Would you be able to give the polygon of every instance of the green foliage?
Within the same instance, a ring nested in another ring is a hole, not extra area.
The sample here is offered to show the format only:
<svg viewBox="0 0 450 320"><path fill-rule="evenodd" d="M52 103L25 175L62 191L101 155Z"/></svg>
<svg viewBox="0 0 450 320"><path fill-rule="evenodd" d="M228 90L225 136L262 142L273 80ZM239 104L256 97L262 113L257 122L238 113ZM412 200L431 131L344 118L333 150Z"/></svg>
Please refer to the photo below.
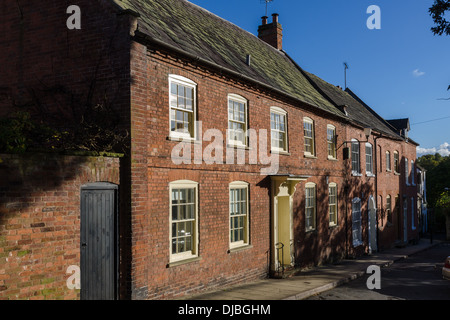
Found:
<svg viewBox="0 0 450 320"><path fill-rule="evenodd" d="M102 105L97 105L84 114L79 121L67 119L60 119L54 123L59 123L59 127L55 128L46 123L42 120L38 120L38 117L33 118L28 112L20 111L16 112L9 116L4 118L0 118L0 152L9 153L23 153L29 151L38 151L73 152L82 151L86 152L109 153L124 150L128 134L122 130L118 129L119 121L111 109Z"/></svg>
<svg viewBox="0 0 450 320"><path fill-rule="evenodd" d="M32 119L32 118L28 112L18 111L13 114L4 118L0 118L0 152L13 153L22 153L34 148L46 148L55 149L64 134L42 123L39 123Z"/></svg>
<svg viewBox="0 0 450 320"><path fill-rule="evenodd" d="M436 203L436 207L450 209L450 194L447 190L446 192L442 193L439 197Z"/></svg>
<svg viewBox="0 0 450 320"><path fill-rule="evenodd" d="M33 126L28 113L21 112L17 112L14 116L7 118L0 119L0 150L4 152L19 153L24 152L27 147L27 136L26 132L32 130Z"/></svg>
<svg viewBox="0 0 450 320"><path fill-rule="evenodd" d="M450 156L443 157L438 153L434 155L425 155L421 157L416 162L428 172L426 174L427 178L427 201L430 207L436 207L441 196L445 189L446 188L450 188Z"/></svg>
<svg viewBox="0 0 450 320"><path fill-rule="evenodd" d="M450 35L450 21L447 21L445 17L446 13L450 10L450 0L435 0L433 5L429 8L429 12L435 24L435 26L431 28L432 32L436 35Z"/></svg>
<svg viewBox="0 0 450 320"><path fill-rule="evenodd" d="M436 25L430 29L434 35L450 35L450 21L447 21L446 17L450 12L450 0L435 0L433 4L429 9L429 13L433 20ZM450 91L450 84L446 90ZM448 100L450 99L445 99Z"/></svg>

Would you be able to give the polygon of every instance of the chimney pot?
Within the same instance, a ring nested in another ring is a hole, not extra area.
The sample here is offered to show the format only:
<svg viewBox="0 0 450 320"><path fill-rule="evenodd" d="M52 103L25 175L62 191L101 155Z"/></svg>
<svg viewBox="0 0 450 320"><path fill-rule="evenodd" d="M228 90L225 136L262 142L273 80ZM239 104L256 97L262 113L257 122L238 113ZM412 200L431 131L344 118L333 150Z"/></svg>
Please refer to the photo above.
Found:
<svg viewBox="0 0 450 320"><path fill-rule="evenodd" d="M278 23L278 20L279 14L275 13L273 15L272 13L273 23Z"/></svg>
<svg viewBox="0 0 450 320"><path fill-rule="evenodd" d="M267 16L263 16L262 19L262 25L267 25L268 19L268 17Z"/></svg>
<svg viewBox="0 0 450 320"><path fill-rule="evenodd" d="M258 31L258 37L278 50L282 50L282 37L283 39L282 31L282 27L278 20L279 15L276 13L272 14L273 19L273 23L267 24L267 18L269 17L263 16L262 19L262 25L259 26Z"/></svg>

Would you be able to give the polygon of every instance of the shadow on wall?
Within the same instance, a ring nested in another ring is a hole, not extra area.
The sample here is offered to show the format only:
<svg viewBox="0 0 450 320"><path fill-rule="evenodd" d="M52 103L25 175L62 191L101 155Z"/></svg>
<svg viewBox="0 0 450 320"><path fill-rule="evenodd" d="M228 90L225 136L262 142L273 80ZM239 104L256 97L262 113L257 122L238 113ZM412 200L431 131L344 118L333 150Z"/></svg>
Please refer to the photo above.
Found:
<svg viewBox="0 0 450 320"><path fill-rule="evenodd" d="M66 270L69 265L80 265L80 189L83 184L99 181L119 182L119 159L102 157L65 156L54 154L44 154L0 154L0 268L5 275L0 282L0 298L23 299L38 297L49 299L79 299L78 292L67 287L66 283L67 277Z"/></svg>
<svg viewBox="0 0 450 320"><path fill-rule="evenodd" d="M362 255L367 252L368 236L368 203L370 195L375 196L374 177L356 176L352 176L351 169L349 161L347 161L345 167L343 176L336 176L336 172L324 172L317 183L316 188L316 230L305 232L305 202L304 187L297 188L297 193L302 192L294 200L294 217L295 221L294 230L294 234L296 247L295 252L296 264L301 267L315 266L328 263L333 263L347 257ZM361 214L362 236L363 244L357 247L353 247L352 238L352 200L355 198L361 198ZM337 185L338 191L337 196L338 210L337 208L338 222L337 226L330 226L329 221L329 183L334 182L333 176L338 181Z"/></svg>
<svg viewBox="0 0 450 320"><path fill-rule="evenodd" d="M81 167L89 162L88 157L61 157L57 155L45 154L28 154L18 155L2 154L0 157L1 161L0 166L0 175L2 178L0 184L0 225L3 225L6 220L18 213L24 212L31 207L39 205L48 211L53 208L51 200L63 195L63 191L58 191L64 183L69 183L82 172Z"/></svg>

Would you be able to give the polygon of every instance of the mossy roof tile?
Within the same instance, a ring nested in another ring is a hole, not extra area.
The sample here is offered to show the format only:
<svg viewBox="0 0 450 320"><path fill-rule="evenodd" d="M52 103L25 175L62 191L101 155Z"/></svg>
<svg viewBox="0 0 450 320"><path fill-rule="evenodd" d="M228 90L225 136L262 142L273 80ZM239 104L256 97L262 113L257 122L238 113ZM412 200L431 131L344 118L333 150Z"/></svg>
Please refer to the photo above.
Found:
<svg viewBox="0 0 450 320"><path fill-rule="evenodd" d="M258 82L274 88L310 105L336 115L342 116L342 112L318 92L290 58L285 53L274 48L250 33L196 5L184 0L114 0L121 8L132 10L140 14L138 30L147 36L201 58L219 66L241 74ZM251 55L251 67L246 64L246 56Z"/></svg>

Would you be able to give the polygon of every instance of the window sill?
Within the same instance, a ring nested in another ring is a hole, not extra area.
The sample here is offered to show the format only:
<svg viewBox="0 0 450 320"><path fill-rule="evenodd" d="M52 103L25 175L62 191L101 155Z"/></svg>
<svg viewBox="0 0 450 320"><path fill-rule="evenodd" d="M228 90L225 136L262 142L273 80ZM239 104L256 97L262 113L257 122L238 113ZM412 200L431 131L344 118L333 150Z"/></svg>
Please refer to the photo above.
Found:
<svg viewBox="0 0 450 320"><path fill-rule="evenodd" d="M288 152L287 151L279 150L271 150L270 153L273 154L285 155L289 156L292 154Z"/></svg>
<svg viewBox="0 0 450 320"><path fill-rule="evenodd" d="M338 159L337 158L328 156L328 158L327 159L331 161L338 161Z"/></svg>
<svg viewBox="0 0 450 320"><path fill-rule="evenodd" d="M304 158L317 159L317 157L313 155L309 154L304 154Z"/></svg>
<svg viewBox="0 0 450 320"><path fill-rule="evenodd" d="M167 135L166 140L171 141L182 142L198 144L201 144L201 141L199 141L194 138L190 137L191 138L185 137L168 136Z"/></svg>
<svg viewBox="0 0 450 320"><path fill-rule="evenodd" d="M253 148L248 147L250 146L245 145L233 144L227 143L227 148L242 149L249 150L253 150Z"/></svg>
<svg viewBox="0 0 450 320"><path fill-rule="evenodd" d="M393 175L400 176L400 173L396 172L393 173L395 174Z"/></svg>
<svg viewBox="0 0 450 320"><path fill-rule="evenodd" d="M386 172L391 173L392 171L388 169L386 169Z"/></svg>
<svg viewBox="0 0 450 320"><path fill-rule="evenodd" d="M352 176L357 177L362 177L362 174L360 173L352 172Z"/></svg>
<svg viewBox="0 0 450 320"><path fill-rule="evenodd" d="M336 224L332 223L334 224L329 224L328 228L329 226L329 229L333 229L338 227L338 224Z"/></svg>
<svg viewBox="0 0 450 320"><path fill-rule="evenodd" d="M191 257L193 258L189 258L177 261L169 262L166 267L169 268L175 267L177 266L186 264L199 261L203 258L200 257Z"/></svg>
<svg viewBox="0 0 450 320"><path fill-rule="evenodd" d="M226 252L230 254L242 251L253 248L253 246L248 244L244 244L246 245L239 246L237 247L231 248Z"/></svg>
<svg viewBox="0 0 450 320"><path fill-rule="evenodd" d="M366 172L366 176L369 177L375 177L376 175L375 174Z"/></svg>

